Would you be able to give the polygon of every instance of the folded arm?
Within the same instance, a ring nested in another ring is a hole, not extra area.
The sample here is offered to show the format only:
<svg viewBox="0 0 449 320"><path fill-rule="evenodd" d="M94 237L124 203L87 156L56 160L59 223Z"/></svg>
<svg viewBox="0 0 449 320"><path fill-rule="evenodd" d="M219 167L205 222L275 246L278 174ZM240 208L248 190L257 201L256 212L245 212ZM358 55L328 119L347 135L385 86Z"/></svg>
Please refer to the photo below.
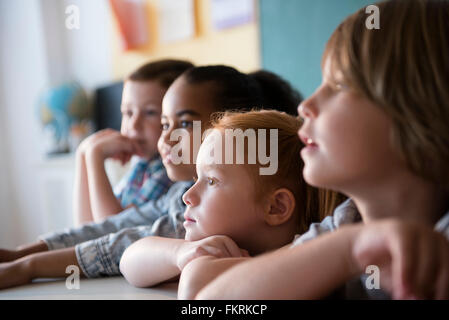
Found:
<svg viewBox="0 0 449 320"><path fill-rule="evenodd" d="M182 271L178 288L178 299L194 299L198 292L218 276L230 268L251 258L246 257L236 258L217 258L213 256L204 256L193 260L186 265Z"/></svg>
<svg viewBox="0 0 449 320"><path fill-rule="evenodd" d="M251 259L232 268L222 274L200 291L196 298L201 299L315 299L325 297L343 283L360 273L359 267L352 260L352 242L360 230L360 226L343 227L335 232L330 233L290 249L282 249Z"/></svg>
<svg viewBox="0 0 449 320"><path fill-rule="evenodd" d="M232 239L226 236L216 235L195 241L191 241L158 237L147 237L136 242L128 248L125 251L120 262L120 270L127 280L135 286L144 287L152 286L171 279L178 276L185 267L193 260L203 256L212 256L218 258L247 256L247 252L239 248Z"/></svg>
<svg viewBox="0 0 449 320"><path fill-rule="evenodd" d="M129 283L137 287L149 287L171 279L179 275L180 270L177 264L177 249L186 241L181 239L173 239L158 237L148 237L137 241L125 250L120 261L120 271Z"/></svg>

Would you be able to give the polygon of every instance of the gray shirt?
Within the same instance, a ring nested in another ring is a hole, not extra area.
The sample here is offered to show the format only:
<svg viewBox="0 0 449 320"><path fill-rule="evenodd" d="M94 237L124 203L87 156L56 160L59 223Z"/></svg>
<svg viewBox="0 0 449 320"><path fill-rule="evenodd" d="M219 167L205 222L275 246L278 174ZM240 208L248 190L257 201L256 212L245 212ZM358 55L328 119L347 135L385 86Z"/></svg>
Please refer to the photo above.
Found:
<svg viewBox="0 0 449 320"><path fill-rule="evenodd" d="M293 242L291 248L305 242L313 239L325 233L334 231L344 224L356 223L362 221L361 217L354 203L351 199L348 199L335 209L333 215L325 218L322 222L311 224L309 230L301 236L297 236ZM365 285L367 279L369 275L363 274L361 276L349 281L332 296L347 299L388 299L391 297L388 294L380 289L367 289ZM435 230L441 233L449 240L449 210L437 223L435 226Z"/></svg>
<svg viewBox="0 0 449 320"><path fill-rule="evenodd" d="M139 207L132 207L99 223L92 223L76 228L67 229L61 232L49 233L38 238L45 242L50 250L65 248L74 246L78 262L84 274L88 277L95 277L120 274L119 267L120 259L125 249L135 241L148 236L159 236L175 238L184 238L185 230L183 226L185 205L182 200L182 195L191 187L192 182L178 182L172 185L166 194Z"/></svg>

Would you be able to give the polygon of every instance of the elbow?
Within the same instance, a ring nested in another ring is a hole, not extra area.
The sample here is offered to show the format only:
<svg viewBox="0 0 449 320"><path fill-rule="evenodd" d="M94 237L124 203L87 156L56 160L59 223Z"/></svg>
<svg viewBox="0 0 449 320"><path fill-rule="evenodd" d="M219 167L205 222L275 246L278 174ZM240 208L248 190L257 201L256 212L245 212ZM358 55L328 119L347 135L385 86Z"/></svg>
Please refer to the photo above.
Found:
<svg viewBox="0 0 449 320"><path fill-rule="evenodd" d="M123 254L119 264L119 269L121 273L127 281L130 284L135 287L144 287L148 286L143 283L142 284L142 279L133 268L133 264L132 257L131 258L129 254L127 254L127 250L125 250L124 254Z"/></svg>
<svg viewBox="0 0 449 320"><path fill-rule="evenodd" d="M129 269L128 262L122 258L120 261L119 268L121 273L127 281L130 284L136 287L140 287L138 281L137 282L134 276L133 278L133 274Z"/></svg>

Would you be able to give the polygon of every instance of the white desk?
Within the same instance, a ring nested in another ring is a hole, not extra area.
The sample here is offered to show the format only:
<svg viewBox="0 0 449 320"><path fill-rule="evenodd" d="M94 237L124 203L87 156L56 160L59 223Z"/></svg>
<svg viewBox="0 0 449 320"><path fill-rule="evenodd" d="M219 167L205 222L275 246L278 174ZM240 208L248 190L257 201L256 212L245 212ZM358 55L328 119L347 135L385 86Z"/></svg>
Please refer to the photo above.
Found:
<svg viewBox="0 0 449 320"><path fill-rule="evenodd" d="M80 279L80 289L67 289L65 283L65 279L52 280L38 280L28 285L4 290L0 290L0 300L8 300L12 299L19 300L173 300L177 298L177 282L168 283L152 288L136 288L127 283L123 277L105 277L107 278L87 279Z"/></svg>

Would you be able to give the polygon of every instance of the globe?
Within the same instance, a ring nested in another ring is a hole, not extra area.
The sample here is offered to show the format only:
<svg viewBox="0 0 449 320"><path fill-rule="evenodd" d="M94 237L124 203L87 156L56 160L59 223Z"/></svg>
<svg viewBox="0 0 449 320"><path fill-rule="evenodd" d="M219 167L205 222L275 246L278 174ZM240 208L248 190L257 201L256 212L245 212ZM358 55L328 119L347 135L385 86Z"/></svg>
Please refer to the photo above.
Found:
<svg viewBox="0 0 449 320"><path fill-rule="evenodd" d="M48 154L64 153L71 151L70 145L71 133L75 127L79 128L80 125L90 120L91 116L89 102L85 92L79 83L75 82L69 82L46 90L40 97L38 105L38 117L43 127L44 131L45 149Z"/></svg>

